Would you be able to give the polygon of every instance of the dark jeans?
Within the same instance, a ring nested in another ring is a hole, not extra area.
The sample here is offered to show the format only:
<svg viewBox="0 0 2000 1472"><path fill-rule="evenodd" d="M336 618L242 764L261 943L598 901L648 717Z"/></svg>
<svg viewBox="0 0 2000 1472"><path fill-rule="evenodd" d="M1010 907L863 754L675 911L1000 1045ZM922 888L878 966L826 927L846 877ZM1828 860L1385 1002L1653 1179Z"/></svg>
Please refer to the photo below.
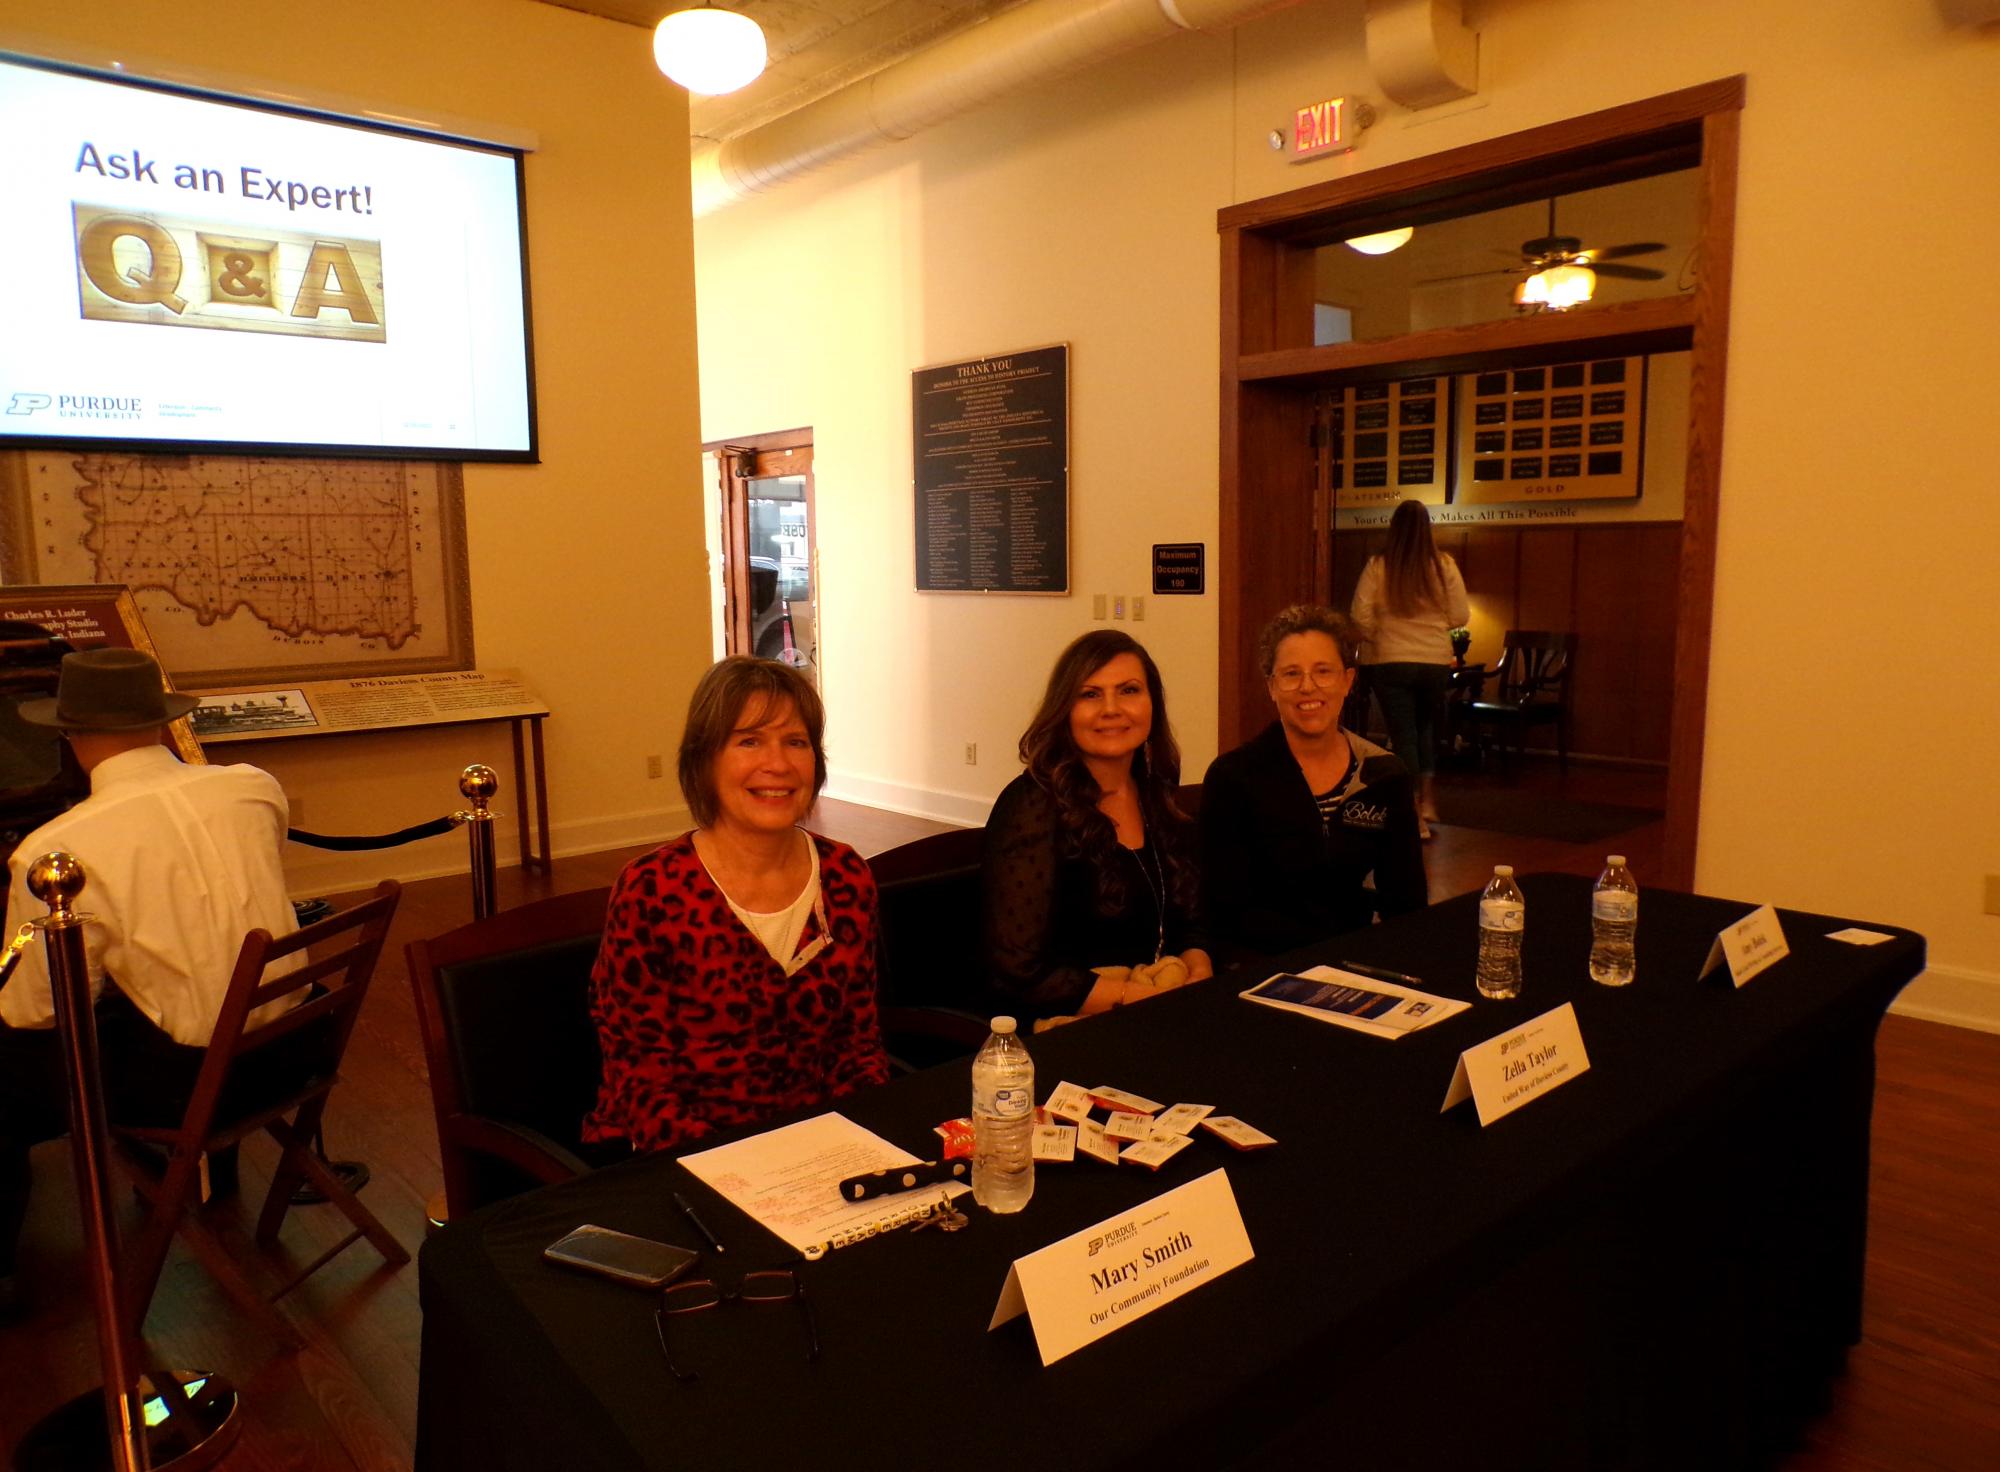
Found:
<svg viewBox="0 0 2000 1472"><path fill-rule="evenodd" d="M1384 663L1367 667L1370 685L1380 703L1389 731L1393 751L1413 777L1436 771L1436 736L1439 714L1449 679L1449 665L1421 663Z"/></svg>
<svg viewBox="0 0 2000 1472"><path fill-rule="evenodd" d="M32 1146L65 1135L69 1128L62 1042L55 1029L15 1029L0 1022L0 1277L13 1274L17 1244L27 1212L32 1178L29 1155ZM206 1050L176 1043L111 985L94 1008L106 1101L110 1116L121 1123L170 1126L180 1122Z"/></svg>

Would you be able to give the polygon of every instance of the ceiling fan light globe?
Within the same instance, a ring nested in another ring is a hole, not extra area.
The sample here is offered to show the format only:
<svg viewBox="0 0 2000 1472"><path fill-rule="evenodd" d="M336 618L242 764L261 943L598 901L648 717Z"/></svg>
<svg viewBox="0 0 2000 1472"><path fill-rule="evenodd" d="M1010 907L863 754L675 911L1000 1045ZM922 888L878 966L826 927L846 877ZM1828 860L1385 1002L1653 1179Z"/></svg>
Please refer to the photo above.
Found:
<svg viewBox="0 0 2000 1472"><path fill-rule="evenodd" d="M669 13L656 27L653 46L656 63L665 75L694 94L719 95L737 90L752 81L764 71L768 56L764 33L749 16L711 6L702 6Z"/></svg>
<svg viewBox="0 0 2000 1472"><path fill-rule="evenodd" d="M1588 302L1594 293L1596 274L1585 265L1565 264L1551 267L1540 274L1547 305L1552 310L1562 310Z"/></svg>
<svg viewBox="0 0 2000 1472"><path fill-rule="evenodd" d="M1397 229L1349 238L1344 243L1358 252L1369 255L1386 255L1407 243L1413 237L1413 227L1402 227Z"/></svg>

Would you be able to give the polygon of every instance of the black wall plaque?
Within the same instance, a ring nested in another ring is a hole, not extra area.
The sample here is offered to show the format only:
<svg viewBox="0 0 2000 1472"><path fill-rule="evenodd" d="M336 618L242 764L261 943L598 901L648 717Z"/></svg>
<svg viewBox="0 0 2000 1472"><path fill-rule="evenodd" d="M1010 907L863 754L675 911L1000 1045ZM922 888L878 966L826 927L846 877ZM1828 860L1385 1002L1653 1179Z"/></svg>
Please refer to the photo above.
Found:
<svg viewBox="0 0 2000 1472"><path fill-rule="evenodd" d="M1153 544L1153 592L1157 595L1180 594L1202 594L1205 590L1205 543Z"/></svg>
<svg viewBox="0 0 2000 1472"><path fill-rule="evenodd" d="M1068 592L1067 345L923 368L913 373L913 475L915 487L915 583L917 591L980 591L1058 593Z"/></svg>

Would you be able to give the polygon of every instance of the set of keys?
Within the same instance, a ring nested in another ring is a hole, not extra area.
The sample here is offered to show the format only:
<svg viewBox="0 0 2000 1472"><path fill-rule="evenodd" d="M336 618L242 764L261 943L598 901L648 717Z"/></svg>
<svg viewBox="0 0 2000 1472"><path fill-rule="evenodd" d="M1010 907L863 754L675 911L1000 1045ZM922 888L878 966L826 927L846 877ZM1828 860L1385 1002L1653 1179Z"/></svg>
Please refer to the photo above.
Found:
<svg viewBox="0 0 2000 1472"><path fill-rule="evenodd" d="M931 1213L915 1221L909 1229L912 1233L935 1227L946 1233L956 1232L969 1224L969 1217L957 1207L951 1199L944 1198L937 1202Z"/></svg>

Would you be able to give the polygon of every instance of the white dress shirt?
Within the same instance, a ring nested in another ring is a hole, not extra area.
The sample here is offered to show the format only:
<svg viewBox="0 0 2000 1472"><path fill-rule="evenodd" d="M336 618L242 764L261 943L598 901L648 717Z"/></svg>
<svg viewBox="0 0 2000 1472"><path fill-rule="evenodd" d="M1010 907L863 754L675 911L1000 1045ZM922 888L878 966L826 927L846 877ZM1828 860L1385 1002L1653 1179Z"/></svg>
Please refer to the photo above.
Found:
<svg viewBox="0 0 2000 1472"><path fill-rule="evenodd" d="M25 838L10 859L6 934L10 938L24 920L47 915L47 907L27 891L27 866L54 849L71 853L85 866L86 886L74 905L82 915L94 996L108 975L142 1012L181 1044L207 1044L245 936L254 927L282 937L298 928L284 882L281 854L288 823L288 802L275 779L251 765L185 765L164 745L112 755L92 771L90 796ZM0 996L0 1019L19 1029L54 1025L44 944L37 936ZM306 958L294 955L270 966L267 977L297 968ZM252 1026L270 1019L269 1007L252 1014Z"/></svg>

